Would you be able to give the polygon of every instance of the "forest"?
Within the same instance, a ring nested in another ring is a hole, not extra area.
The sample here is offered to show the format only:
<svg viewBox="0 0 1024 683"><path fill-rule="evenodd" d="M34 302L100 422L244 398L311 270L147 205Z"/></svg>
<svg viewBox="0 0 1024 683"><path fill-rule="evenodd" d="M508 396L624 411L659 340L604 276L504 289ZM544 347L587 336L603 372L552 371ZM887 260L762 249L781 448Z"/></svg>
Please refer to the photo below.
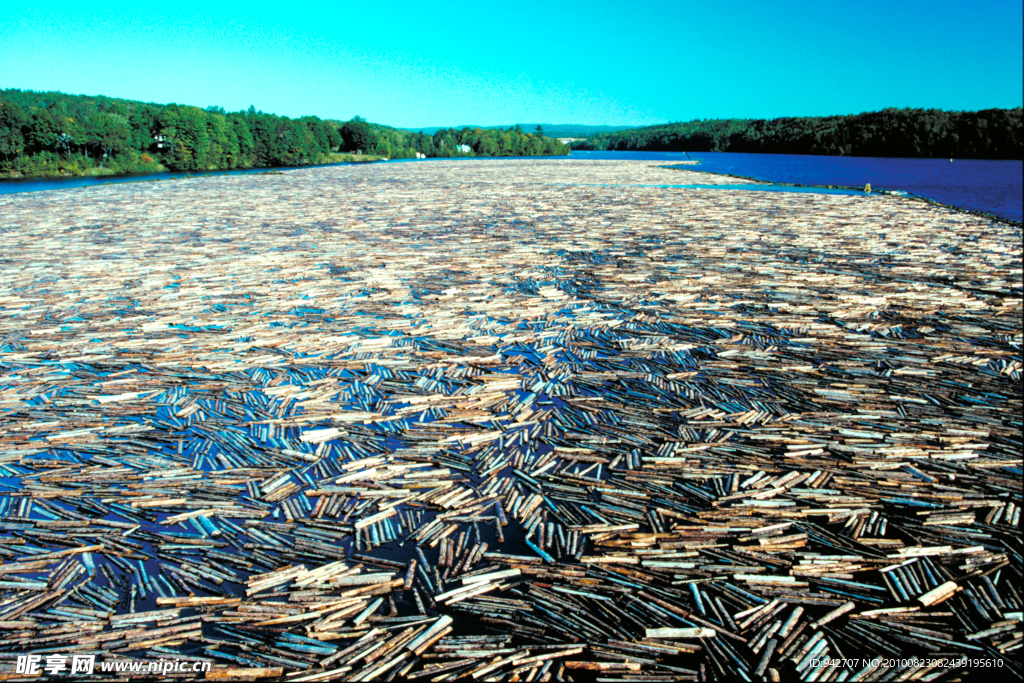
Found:
<svg viewBox="0 0 1024 683"><path fill-rule="evenodd" d="M8 89L0 91L0 177L31 177L149 173L163 171L197 171L311 165L338 161L430 157L477 156L536 156L569 154L569 147L539 131L527 133L517 126L506 129L441 129L430 135L405 131L355 118L344 122L314 117L289 118L255 110L227 112L222 108L148 103L113 98Z"/></svg>
<svg viewBox="0 0 1024 683"><path fill-rule="evenodd" d="M1022 128L1022 109L991 109L973 112L950 112L932 109L894 109L844 116L755 119L698 120L598 134L572 144L573 149L639 151L702 151L891 157L907 157L999 159L1024 159Z"/></svg>

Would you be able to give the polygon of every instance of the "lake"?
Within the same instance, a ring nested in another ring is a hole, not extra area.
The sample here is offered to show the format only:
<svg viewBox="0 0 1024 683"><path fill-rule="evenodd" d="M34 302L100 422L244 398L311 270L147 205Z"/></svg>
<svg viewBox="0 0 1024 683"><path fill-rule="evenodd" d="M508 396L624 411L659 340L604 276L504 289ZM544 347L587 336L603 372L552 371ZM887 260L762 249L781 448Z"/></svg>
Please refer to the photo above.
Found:
<svg viewBox="0 0 1024 683"><path fill-rule="evenodd" d="M574 151L571 157L583 159L629 159L677 162L691 158L702 162L692 170L738 175L774 182L862 187L869 182L874 189L900 190L961 208L984 212L1017 221L1024 219L1022 207L1024 192L1024 162L1015 160L997 160L925 159L733 153L721 152L607 152Z"/></svg>
<svg viewBox="0 0 1024 683"><path fill-rule="evenodd" d="M570 159L632 159L648 161L679 162L690 158L702 161L693 170L737 175L771 182L862 187L869 182L874 189L901 190L960 208L988 213L1016 221L1024 220L1022 205L1024 190L1024 162L1011 160L974 160L922 159L702 152L598 152L573 151ZM78 187L101 184L165 179L207 174L164 173L141 176L115 177L90 177L6 180L0 181L0 194ZM265 172L272 169L248 169L233 171L210 172L214 174ZM387 163L410 163L418 160L395 160Z"/></svg>

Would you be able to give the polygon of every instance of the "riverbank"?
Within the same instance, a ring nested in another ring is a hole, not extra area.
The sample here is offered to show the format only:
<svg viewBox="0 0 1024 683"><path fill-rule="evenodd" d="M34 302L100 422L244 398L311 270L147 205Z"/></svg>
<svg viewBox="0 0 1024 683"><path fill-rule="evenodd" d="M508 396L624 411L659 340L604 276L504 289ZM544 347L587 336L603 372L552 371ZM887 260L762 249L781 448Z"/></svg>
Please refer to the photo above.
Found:
<svg viewBox="0 0 1024 683"><path fill-rule="evenodd" d="M299 168L316 168L382 161L381 157L366 155L332 154L329 163L311 166L294 167L294 166L283 167L212 170L200 172L173 172L165 171L149 174L109 175L88 175L72 177L46 178L28 178L0 180L0 195L66 189L104 185L132 183L132 184L190 178L198 178L225 175L279 174Z"/></svg>
<svg viewBox="0 0 1024 683"><path fill-rule="evenodd" d="M57 172L50 174L27 176L14 172L0 173L0 180L29 181L86 178L120 179L163 174L175 177L183 177L187 175L198 175L239 172L255 172L285 168L306 168L345 163L363 163L383 160L382 156L344 153L329 153L321 163L279 167L212 168L189 172L172 172L162 165L155 162L126 173L118 170L114 167L103 168L99 167L90 167L78 173Z"/></svg>
<svg viewBox="0 0 1024 683"><path fill-rule="evenodd" d="M1004 223L890 196L665 187L730 184L723 176L630 161L530 160L364 164L0 195L0 230L10 256L0 261L0 546L6 595L0 621L16 629L19 652L91 647L131 657L209 656L215 675L331 674L339 679L504 675L581 677L595 671L685 681L713 668L721 678L805 678L811 656L847 658L871 644L871 655L898 660L935 654L912 635L927 629L951 658L978 657L1019 677L1015 646L1024 581L1019 564L1022 304L1020 231Z"/></svg>
<svg viewBox="0 0 1024 683"><path fill-rule="evenodd" d="M104 167L90 167L83 169L78 169L74 167L31 175L26 175L17 171L0 171L0 182L8 180L43 180L88 177L94 178L103 177L116 178L137 175L148 175L168 172L167 168L159 163L153 162L126 172L121 170L115 165Z"/></svg>

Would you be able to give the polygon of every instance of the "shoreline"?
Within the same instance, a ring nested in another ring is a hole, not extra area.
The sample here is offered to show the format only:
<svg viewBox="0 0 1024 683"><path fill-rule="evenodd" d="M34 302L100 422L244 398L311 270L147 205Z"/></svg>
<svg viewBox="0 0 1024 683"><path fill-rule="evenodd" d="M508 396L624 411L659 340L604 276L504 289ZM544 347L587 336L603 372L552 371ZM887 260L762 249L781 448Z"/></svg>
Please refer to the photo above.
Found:
<svg viewBox="0 0 1024 683"><path fill-rule="evenodd" d="M936 206L1018 227L1024 227L1024 222L1000 216L983 211L970 209L948 204L904 190L894 190L881 187L877 188L872 187L871 193L877 193L883 195L924 202ZM783 186L864 191L862 187L796 183L767 180L750 176L711 171L699 171L707 174L753 181L760 183ZM674 170L686 171L691 169L685 167L677 168L683 164L670 164L668 165L658 165L658 167Z"/></svg>
<svg viewBox="0 0 1024 683"><path fill-rule="evenodd" d="M160 171L112 174L94 174L84 173L76 175L28 176L0 176L0 183L19 183L72 181L83 179L116 179L116 182L126 182L120 179L151 176L198 177L213 175L222 175L256 173L263 171L268 171L307 168L315 168L364 163L374 163L384 158L370 155L353 155L344 154L339 156L358 157L364 157L313 164L294 166L279 166L200 170L186 171L173 171L165 168Z"/></svg>

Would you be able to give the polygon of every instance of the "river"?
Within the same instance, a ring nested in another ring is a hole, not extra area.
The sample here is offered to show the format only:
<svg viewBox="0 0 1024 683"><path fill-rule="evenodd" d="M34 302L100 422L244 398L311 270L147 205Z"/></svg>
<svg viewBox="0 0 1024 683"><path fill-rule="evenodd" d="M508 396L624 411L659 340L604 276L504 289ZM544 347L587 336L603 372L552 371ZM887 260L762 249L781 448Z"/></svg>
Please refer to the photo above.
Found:
<svg viewBox="0 0 1024 683"><path fill-rule="evenodd" d="M931 159L857 157L709 152L593 152L574 151L571 157L583 159L630 159L678 162L689 158L702 161L694 170L744 176L772 182L863 187L869 182L874 189L900 190L960 208L987 213L1022 222L1022 197L1024 193L1024 162L1012 160Z"/></svg>
<svg viewBox="0 0 1024 683"><path fill-rule="evenodd" d="M716 152L597 152L573 151L570 159L629 159L672 162L694 159L702 161L694 170L743 176L771 182L861 187L870 183L874 189L899 190L964 209L983 212L1016 221L1024 221L1024 162L1012 160L923 159L732 153ZM111 183L146 181L198 175L185 173L162 173L142 176L112 177L87 177L7 180L0 181L0 194L70 188ZM265 172L272 169L249 169L214 173L252 173ZM417 160L396 160L388 163L407 163Z"/></svg>

